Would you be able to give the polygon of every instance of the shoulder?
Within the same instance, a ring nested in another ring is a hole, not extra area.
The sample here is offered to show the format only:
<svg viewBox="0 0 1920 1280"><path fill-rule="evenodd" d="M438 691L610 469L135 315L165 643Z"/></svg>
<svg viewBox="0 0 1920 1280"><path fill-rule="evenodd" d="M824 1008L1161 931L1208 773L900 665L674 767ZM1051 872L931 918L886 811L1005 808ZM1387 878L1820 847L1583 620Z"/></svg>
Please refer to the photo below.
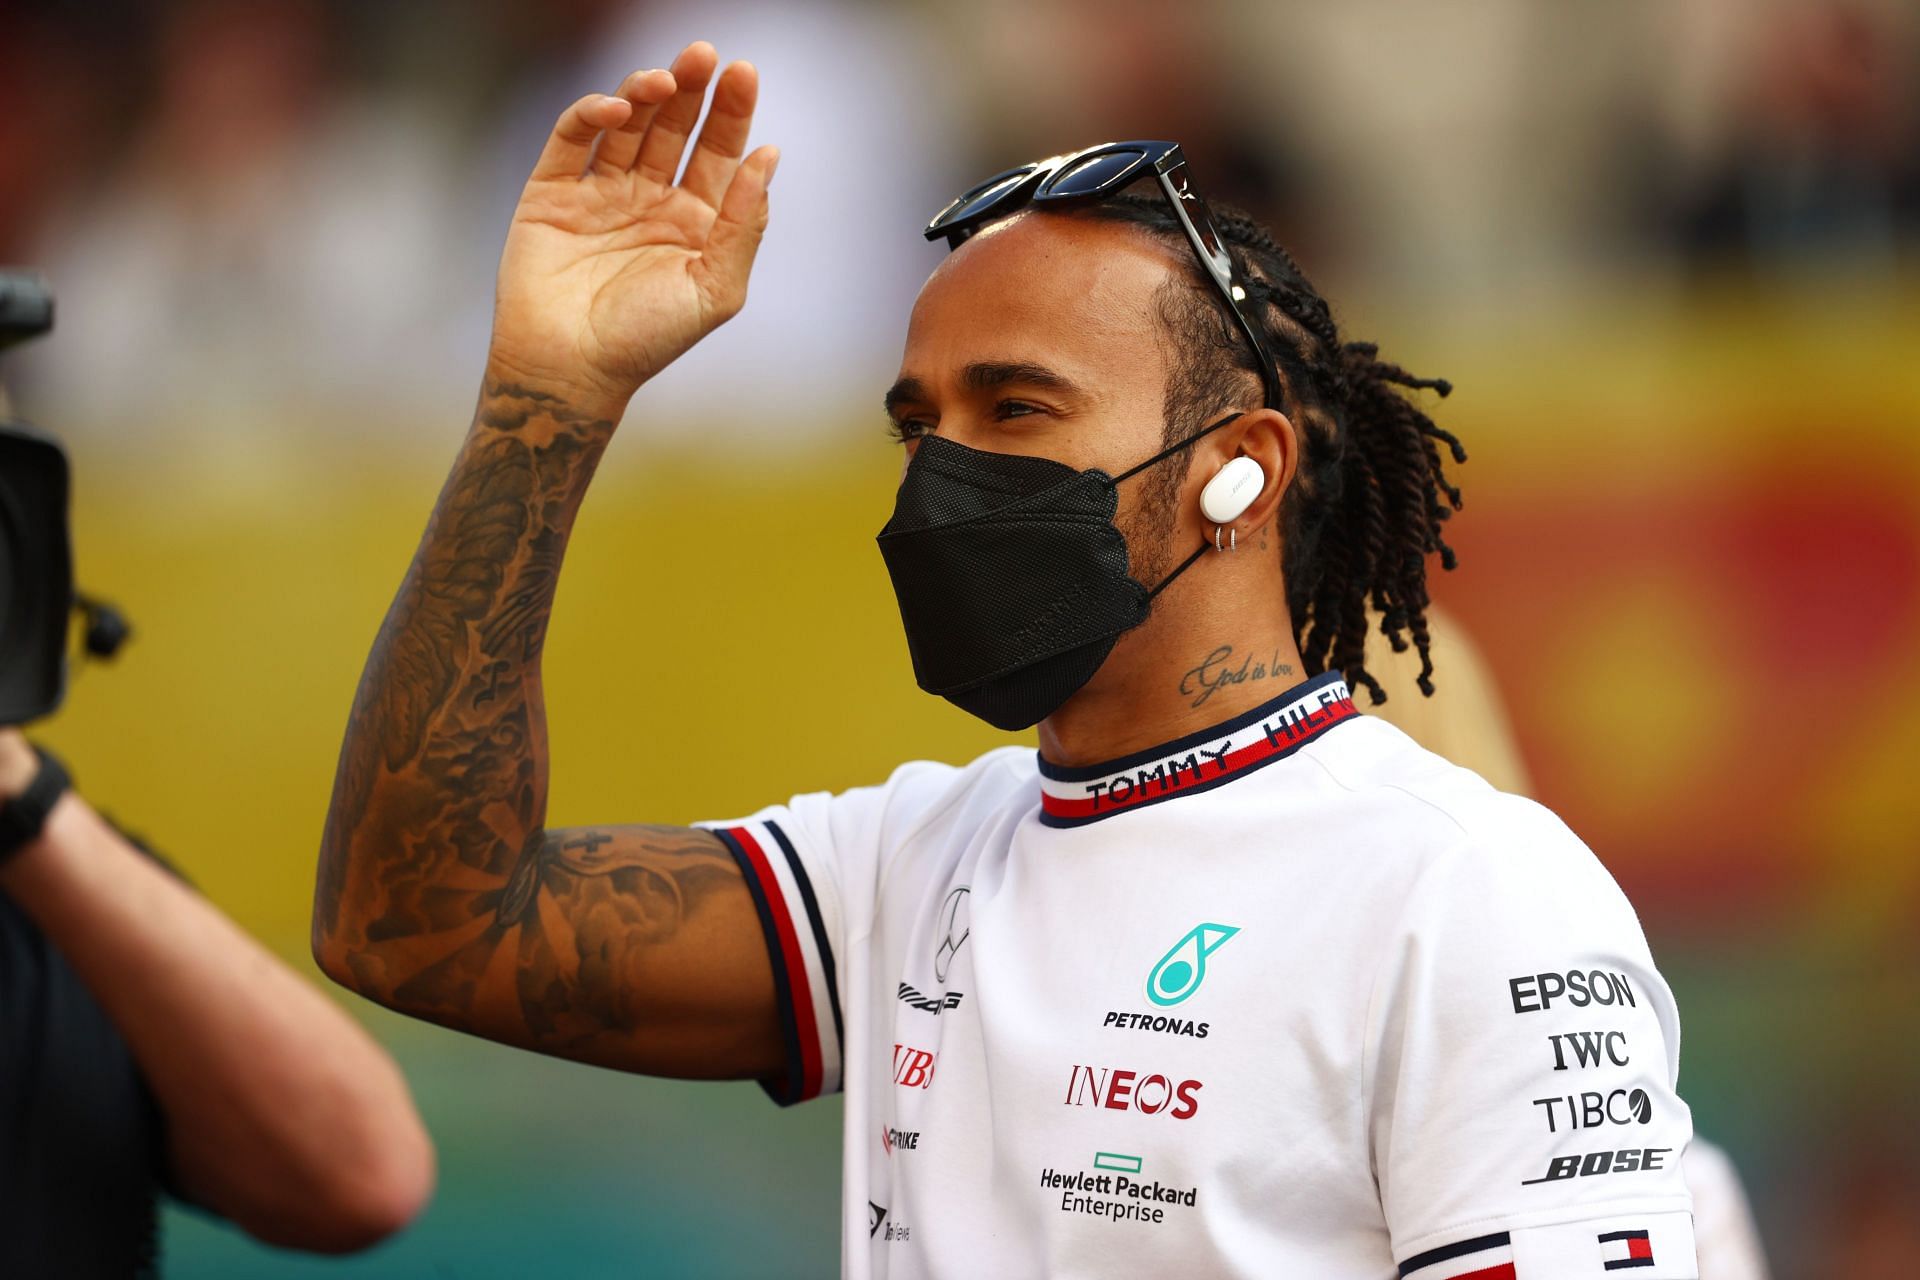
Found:
<svg viewBox="0 0 1920 1280"><path fill-rule="evenodd" d="M1349 815L1341 821L1355 843L1394 861L1377 905L1384 976L1400 965L1433 966L1474 983L1485 999L1500 995L1516 1013L1540 1002L1527 985L1535 980L1551 994L1556 981L1584 982L1597 970L1619 975L1638 994L1666 1003L1665 987L1657 975L1638 915L1600 859L1554 812L1530 799L1497 790L1475 774L1423 749L1395 727L1376 720L1359 720L1316 744L1313 757Z"/></svg>
<svg viewBox="0 0 1920 1280"><path fill-rule="evenodd" d="M1496 789L1479 775L1421 747L1399 729L1380 720L1360 719L1318 744L1311 757L1352 806L1358 823L1386 825L1398 832L1398 843L1419 857L1417 883L1493 877L1542 895L1563 888L1587 892L1602 883L1616 894L1612 879L1587 845L1551 810L1528 798Z"/></svg>
<svg viewBox="0 0 1920 1280"><path fill-rule="evenodd" d="M843 828L857 825L870 831L884 847L898 847L929 827L983 822L990 813L1037 789L1034 753L1030 748L1008 747L990 751L963 766L922 760L901 764L883 783L836 793L825 792L796 796L791 802L792 809Z"/></svg>
<svg viewBox="0 0 1920 1280"><path fill-rule="evenodd" d="M1038 774L1032 747L1007 746L988 751L970 762L959 765L922 760L906 762L897 767L883 786L894 795L930 798L969 793L1000 795L1032 781Z"/></svg>
<svg viewBox="0 0 1920 1280"><path fill-rule="evenodd" d="M969 830L987 822L993 814L1012 804L1025 805L1037 792L1038 786L1034 752L1031 748L1013 746L992 750L961 767L918 762L900 767L889 784L902 799L895 806L889 835L902 844L921 831L934 826L951 826Z"/></svg>
<svg viewBox="0 0 1920 1280"><path fill-rule="evenodd" d="M1392 796L1403 818L1412 805L1429 814L1420 825L1432 838L1408 843L1415 849L1400 895L1388 908L1377 989L1390 999L1439 1000L1468 1026L1520 1025L1526 1014L1617 1007L1623 1015L1648 1018L1641 1030L1664 1041L1670 1066L1677 1063L1677 1021L1670 992L1653 961L1638 915L1600 859L1551 810L1531 800L1496 790L1474 775L1412 745L1390 743L1367 787ZM1403 738L1388 725L1377 730Z"/></svg>

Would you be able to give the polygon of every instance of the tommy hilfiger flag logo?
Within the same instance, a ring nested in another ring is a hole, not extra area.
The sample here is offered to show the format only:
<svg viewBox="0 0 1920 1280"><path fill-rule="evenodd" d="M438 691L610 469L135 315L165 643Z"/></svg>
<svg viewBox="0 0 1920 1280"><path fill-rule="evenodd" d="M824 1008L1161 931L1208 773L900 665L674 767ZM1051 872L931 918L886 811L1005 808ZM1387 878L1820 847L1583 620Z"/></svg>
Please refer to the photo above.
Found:
<svg viewBox="0 0 1920 1280"><path fill-rule="evenodd" d="M1603 1233L1597 1237L1602 1253L1604 1269L1608 1271L1653 1267L1655 1263L1648 1230L1628 1230Z"/></svg>

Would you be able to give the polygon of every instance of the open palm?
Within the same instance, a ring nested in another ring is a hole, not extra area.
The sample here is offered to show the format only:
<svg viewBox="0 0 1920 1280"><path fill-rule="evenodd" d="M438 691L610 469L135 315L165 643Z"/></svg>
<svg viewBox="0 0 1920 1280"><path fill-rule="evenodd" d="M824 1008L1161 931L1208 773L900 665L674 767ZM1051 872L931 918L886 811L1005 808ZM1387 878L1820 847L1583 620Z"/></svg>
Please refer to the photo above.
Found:
<svg viewBox="0 0 1920 1280"><path fill-rule="evenodd" d="M757 73L749 63L734 62L720 74L706 123L681 175L680 166L718 60L713 46L700 41L683 50L669 71L635 72L611 96L590 94L562 113L521 196L501 259L490 364L500 374L606 402L623 399L743 306L751 265L767 220L767 190L779 153L765 146L742 159L757 97Z"/></svg>

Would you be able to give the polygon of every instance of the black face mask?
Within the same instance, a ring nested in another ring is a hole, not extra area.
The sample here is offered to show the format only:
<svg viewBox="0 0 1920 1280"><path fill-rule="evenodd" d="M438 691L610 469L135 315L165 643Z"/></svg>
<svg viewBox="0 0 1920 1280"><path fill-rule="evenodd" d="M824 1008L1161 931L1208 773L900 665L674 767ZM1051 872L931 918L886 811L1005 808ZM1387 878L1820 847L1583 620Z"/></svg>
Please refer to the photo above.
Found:
<svg viewBox="0 0 1920 1280"><path fill-rule="evenodd" d="M1119 484L1241 416L1233 413L1114 478L1097 469L1079 471L1055 460L979 451L934 435L921 438L900 486L893 515L876 539L895 588L918 685L1003 730L1030 728L1058 708L1096 673L1121 634L1147 620L1151 599L1194 563L1207 547L1205 543L1150 591L1130 575L1127 540L1113 522Z"/></svg>

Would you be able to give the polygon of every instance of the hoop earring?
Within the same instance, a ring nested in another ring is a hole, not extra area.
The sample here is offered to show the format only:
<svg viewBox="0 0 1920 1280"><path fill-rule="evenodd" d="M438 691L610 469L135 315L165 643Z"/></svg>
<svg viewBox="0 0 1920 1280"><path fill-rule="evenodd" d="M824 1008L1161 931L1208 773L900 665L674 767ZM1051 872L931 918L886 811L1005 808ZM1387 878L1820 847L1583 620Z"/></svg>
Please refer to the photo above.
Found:
<svg viewBox="0 0 1920 1280"><path fill-rule="evenodd" d="M1237 527L1228 528L1216 525L1214 539L1216 550L1223 551L1237 551ZM1223 545L1222 538L1223 533L1227 534L1227 540Z"/></svg>

